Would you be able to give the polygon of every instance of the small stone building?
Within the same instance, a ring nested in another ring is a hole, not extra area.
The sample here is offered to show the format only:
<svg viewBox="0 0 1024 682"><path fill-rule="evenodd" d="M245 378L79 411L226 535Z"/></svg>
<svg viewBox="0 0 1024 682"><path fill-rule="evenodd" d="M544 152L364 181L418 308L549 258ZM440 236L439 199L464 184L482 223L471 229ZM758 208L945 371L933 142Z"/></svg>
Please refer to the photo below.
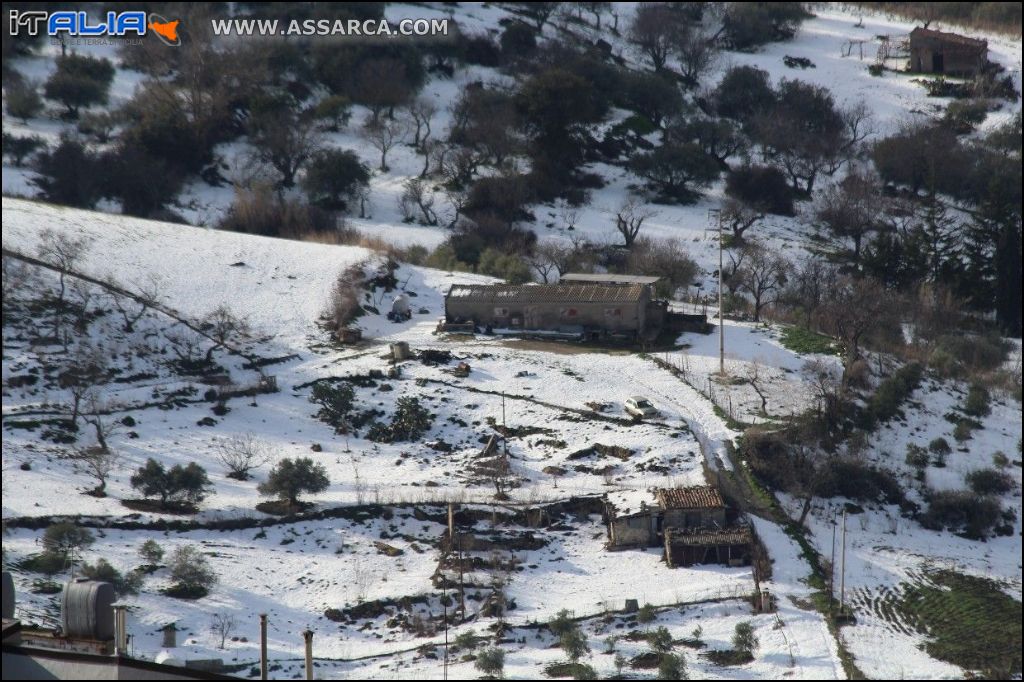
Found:
<svg viewBox="0 0 1024 682"><path fill-rule="evenodd" d="M725 527L728 523L726 506L718 490L710 485L655 490L650 504L644 499L636 499L635 495L609 495L606 505L609 533L608 549L660 546L664 541L664 530L671 528L678 530L717 529Z"/></svg>
<svg viewBox="0 0 1024 682"><path fill-rule="evenodd" d="M754 545L754 538L750 528L746 526L738 526L730 528L681 530L669 528L664 531L665 557L667 565L671 568L679 566L686 567L698 564L717 564L731 566L743 566L751 564Z"/></svg>
<svg viewBox="0 0 1024 682"><path fill-rule="evenodd" d="M449 325L471 323L478 327L507 332L560 335L591 340L609 339L640 340L655 338L661 330L668 304L654 299L653 283L658 278L638 278L645 281L565 281L553 284L514 285L506 284L482 285L452 285L445 299L445 323Z"/></svg>
<svg viewBox="0 0 1024 682"><path fill-rule="evenodd" d="M910 57L909 70L916 73L941 74L957 76L973 76L982 71L988 63L988 48L987 41L968 37L953 33L949 33L918 27L911 32L909 41Z"/></svg>

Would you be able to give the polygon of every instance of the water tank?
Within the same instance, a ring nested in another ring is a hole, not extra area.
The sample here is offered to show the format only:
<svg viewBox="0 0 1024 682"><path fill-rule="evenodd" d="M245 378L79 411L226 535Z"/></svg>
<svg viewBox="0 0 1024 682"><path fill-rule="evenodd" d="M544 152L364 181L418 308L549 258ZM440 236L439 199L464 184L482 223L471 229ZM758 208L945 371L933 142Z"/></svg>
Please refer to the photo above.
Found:
<svg viewBox="0 0 1024 682"><path fill-rule="evenodd" d="M394 298L392 306L392 313L398 315L407 316L411 314L411 310L409 298L406 294L402 293Z"/></svg>
<svg viewBox="0 0 1024 682"><path fill-rule="evenodd" d="M114 587L110 583L80 578L66 584L61 597L61 610L62 632L65 637L85 638L103 641L112 640L115 633L113 607L116 597Z"/></svg>
<svg viewBox="0 0 1024 682"><path fill-rule="evenodd" d="M11 572L3 571L2 574L2 619L13 619L15 608L15 597L13 580Z"/></svg>

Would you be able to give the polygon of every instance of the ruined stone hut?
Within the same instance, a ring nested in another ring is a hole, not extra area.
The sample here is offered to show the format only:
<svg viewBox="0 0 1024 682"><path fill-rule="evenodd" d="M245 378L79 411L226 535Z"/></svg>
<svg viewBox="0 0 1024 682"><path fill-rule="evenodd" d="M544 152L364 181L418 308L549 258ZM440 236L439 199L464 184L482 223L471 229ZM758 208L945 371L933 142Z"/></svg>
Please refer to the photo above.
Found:
<svg viewBox="0 0 1024 682"><path fill-rule="evenodd" d="M958 76L973 76L982 71L988 63L988 46L987 41L968 37L953 33L949 33L918 27L911 32L909 40L910 58L910 71L918 73L939 74Z"/></svg>

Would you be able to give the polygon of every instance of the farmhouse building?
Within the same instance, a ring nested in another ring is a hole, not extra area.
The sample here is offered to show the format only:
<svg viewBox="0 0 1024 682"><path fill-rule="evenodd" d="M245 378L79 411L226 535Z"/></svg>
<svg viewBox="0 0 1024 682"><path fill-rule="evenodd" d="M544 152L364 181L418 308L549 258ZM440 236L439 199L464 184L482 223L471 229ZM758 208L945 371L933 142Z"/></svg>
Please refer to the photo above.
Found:
<svg viewBox="0 0 1024 682"><path fill-rule="evenodd" d="M659 546L664 542L664 530L670 528L681 530L724 528L727 524L727 513L726 506L718 490L710 485L668 489L656 489L652 495L641 493L639 500L636 493L609 494L605 508L609 529L609 549ZM653 498L649 503L645 496Z"/></svg>
<svg viewBox="0 0 1024 682"><path fill-rule="evenodd" d="M917 27L910 34L910 71L918 73L944 74L958 76L973 76L982 71L987 64L988 41L970 38L957 34L943 32Z"/></svg>
<svg viewBox="0 0 1024 682"><path fill-rule="evenodd" d="M709 485L655 490L653 494L636 491L613 492L606 496L606 516L609 540L607 546L610 551L663 546L665 562L670 568L712 563L731 566L751 565L759 547L755 534L739 513L727 507L717 488Z"/></svg>
<svg viewBox="0 0 1024 682"><path fill-rule="evenodd" d="M753 533L748 526L736 526L731 528L682 530L669 528L664 531L665 554L666 563L670 568L712 563L733 566L747 565L751 563L754 545Z"/></svg>
<svg viewBox="0 0 1024 682"><path fill-rule="evenodd" d="M543 334L587 339L650 340L660 334L667 312L667 302L654 299L653 285L657 278L649 277L628 278L603 276L602 281L571 279L567 276L560 283L524 285L499 284L491 285L452 285L445 299L445 323L449 325L471 324L477 327L503 332Z"/></svg>

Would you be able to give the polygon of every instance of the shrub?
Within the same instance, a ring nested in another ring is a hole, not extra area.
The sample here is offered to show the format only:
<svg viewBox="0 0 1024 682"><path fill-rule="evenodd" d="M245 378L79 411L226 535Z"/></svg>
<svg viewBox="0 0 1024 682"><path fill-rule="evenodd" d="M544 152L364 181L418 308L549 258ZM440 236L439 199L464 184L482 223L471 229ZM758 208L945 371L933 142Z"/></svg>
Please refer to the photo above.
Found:
<svg viewBox="0 0 1024 682"><path fill-rule="evenodd" d="M954 438L958 443L962 443L968 440L972 437L972 431L974 426L970 420L965 419L957 421L953 434Z"/></svg>
<svg viewBox="0 0 1024 682"><path fill-rule="evenodd" d="M759 211L779 215L790 216L794 215L793 192L784 175L779 169L769 166L744 165L729 173L726 179L726 194Z"/></svg>
<svg viewBox="0 0 1024 682"><path fill-rule="evenodd" d="M433 418L427 410L421 405L416 397L405 396L397 400L397 408L390 425L385 425L379 422L373 425L367 435L368 439L378 442L415 441L419 440L432 425Z"/></svg>
<svg viewBox="0 0 1024 682"><path fill-rule="evenodd" d="M559 643L568 658L571 662L576 663L583 655L589 651L586 637L580 629L574 625L574 627L568 631L563 633L559 639Z"/></svg>
<svg viewBox="0 0 1024 682"><path fill-rule="evenodd" d="M43 108L43 102L34 83L23 81L5 83L7 112L10 116L20 119L24 122L40 113ZM4 147L4 152L7 153L6 146L6 141Z"/></svg>
<svg viewBox="0 0 1024 682"><path fill-rule="evenodd" d="M285 458L272 468L266 481L258 485L257 489L262 496L276 496L282 500L286 500L292 507L299 504L298 497L300 493L307 492L313 494L326 490L330 483L324 466L314 462L310 457L293 459Z"/></svg>
<svg viewBox="0 0 1024 682"><path fill-rule="evenodd" d="M881 501L891 504L900 504L904 499L903 491L894 475L887 470L876 468L858 460L846 458L835 458L823 467L817 488L820 495L824 497L840 496L859 501Z"/></svg>
<svg viewBox="0 0 1024 682"><path fill-rule="evenodd" d="M928 496L929 509L919 518L923 527L935 530L947 529L962 534L969 539L984 539L1001 518L1001 509L999 503L992 497L980 497L970 491L932 491Z"/></svg>
<svg viewBox="0 0 1024 682"><path fill-rule="evenodd" d="M970 388L964 404L963 411L970 416L979 417L987 416L990 412L990 396L988 391L985 387L978 384L973 384Z"/></svg>
<svg viewBox="0 0 1024 682"><path fill-rule="evenodd" d="M159 495L162 508L170 502L197 504L204 499L211 485L204 468L193 462L183 467L179 463L168 470L154 458L148 458L146 464L138 469L130 478L132 488L139 489L145 497Z"/></svg>
<svg viewBox="0 0 1024 682"><path fill-rule="evenodd" d="M238 190L233 202L218 225L219 229L268 236L291 238L301 238L316 235L329 235L338 236L340 231L338 219L329 212L319 207L307 204L297 199L281 199L269 187L261 186L250 190Z"/></svg>
<svg viewBox="0 0 1024 682"><path fill-rule="evenodd" d="M739 66L728 69L713 94L713 99L717 113L721 116L747 123L774 104L775 94L771 86L769 75L767 71L750 66Z"/></svg>
<svg viewBox="0 0 1024 682"><path fill-rule="evenodd" d="M966 475L965 480L972 491L979 495L996 495L1010 492L1013 488L1013 479L1006 473L993 468L973 470Z"/></svg>
<svg viewBox="0 0 1024 682"><path fill-rule="evenodd" d="M1000 451L993 454L993 464L1000 468L1004 468L1009 467L1010 461L1006 454Z"/></svg>
<svg viewBox="0 0 1024 682"><path fill-rule="evenodd" d="M685 658L680 654L665 653L660 658L658 668L658 680L683 680L688 679L685 662Z"/></svg>
<svg viewBox="0 0 1024 682"><path fill-rule="evenodd" d="M868 411L874 420L884 423L899 414L899 409L902 404L919 385L923 374L923 369L920 364L911 362L900 368L891 376L881 382L869 402Z"/></svg>
<svg viewBox="0 0 1024 682"><path fill-rule="evenodd" d="M744 621L736 625L732 641L734 649L746 655L752 655L759 645L759 640L755 635L752 627L749 622Z"/></svg>
<svg viewBox="0 0 1024 682"><path fill-rule="evenodd" d="M343 382L332 384L321 381L313 385L309 401L318 404L320 408L316 415L318 419L334 427L339 434L345 432L349 427L347 420L354 406L355 391L349 383Z"/></svg>
<svg viewBox="0 0 1024 682"><path fill-rule="evenodd" d="M723 22L723 28L726 38L735 49L746 50L768 42L789 40L794 36L801 22L809 16L799 2L749 2L727 4Z"/></svg>
<svg viewBox="0 0 1024 682"><path fill-rule="evenodd" d="M496 647L490 647L480 652L477 656L474 665L477 669L486 675L492 675L501 677L504 664L505 653L503 649Z"/></svg>
<svg viewBox="0 0 1024 682"><path fill-rule="evenodd" d="M942 123L958 135L970 134L985 120L989 107L988 103L983 100L969 99L967 100L955 100L948 105L944 115Z"/></svg>
<svg viewBox="0 0 1024 682"><path fill-rule="evenodd" d="M951 448L947 441L942 436L934 439L929 443L928 448L931 453L938 455L947 455L951 453Z"/></svg>
<svg viewBox="0 0 1024 682"><path fill-rule="evenodd" d="M195 546L185 545L174 549L167 564L170 571L170 577L174 584L168 592L171 596L187 598L196 598L205 596L208 592L217 582L217 577L208 560Z"/></svg>
<svg viewBox="0 0 1024 682"><path fill-rule="evenodd" d="M924 468L929 464L930 460L928 452L922 447L912 443L908 443L906 449L906 463L915 468Z"/></svg>
<svg viewBox="0 0 1024 682"><path fill-rule="evenodd" d="M585 664L574 664L573 669L572 676L574 680L595 680L599 679L596 669L592 666Z"/></svg>
<svg viewBox="0 0 1024 682"><path fill-rule="evenodd" d="M568 610L562 608L548 624L548 628L555 637L559 638L565 633L577 627L575 623L571 620L570 614Z"/></svg>
<svg viewBox="0 0 1024 682"><path fill-rule="evenodd" d="M70 522L58 522L47 527L43 534L42 545L44 552L66 559L71 552L79 552L94 543L95 539L93 535L88 529L80 527Z"/></svg>
<svg viewBox="0 0 1024 682"><path fill-rule="evenodd" d="M24 163L25 159L41 148L45 146L44 140L37 136L14 136L4 131L2 138L3 142L3 155L9 158L12 164L17 167L21 167Z"/></svg>
<svg viewBox="0 0 1024 682"><path fill-rule="evenodd" d="M949 334L939 337L929 362L946 377L961 377L969 373L990 371L999 368L1004 361L1008 350L1007 342L997 335Z"/></svg>
<svg viewBox="0 0 1024 682"><path fill-rule="evenodd" d="M670 652L673 647L673 640L670 633L666 627L661 626L647 634L647 639L652 649L660 653Z"/></svg>
<svg viewBox="0 0 1024 682"><path fill-rule="evenodd" d="M370 169L359 160L358 156L353 151L336 149L325 149L316 153L306 166L306 173L300 182L310 202L329 209L346 210L354 197L364 188L368 186L370 175Z"/></svg>
<svg viewBox="0 0 1024 682"><path fill-rule="evenodd" d="M101 196L104 186L105 171L97 155L89 150L80 140L65 136L53 150L40 152L35 159L35 170L41 176L34 181L47 201L81 208L92 208Z"/></svg>
<svg viewBox="0 0 1024 682"><path fill-rule="evenodd" d="M531 281L531 271L529 266L523 258L516 254L489 247L482 252L477 268L479 272L506 280L509 284L521 284Z"/></svg>
<svg viewBox="0 0 1024 682"><path fill-rule="evenodd" d="M645 603L639 610L637 616L638 622L643 623L649 623L654 621L656 617L656 612L654 606L649 603Z"/></svg>
<svg viewBox="0 0 1024 682"><path fill-rule="evenodd" d="M114 65L106 58L99 59L77 54L68 54L57 57L56 68L44 85L44 93L47 98L61 102L67 109L67 114L71 117L77 117L80 108L94 104L105 104L114 73Z"/></svg>
<svg viewBox="0 0 1024 682"><path fill-rule="evenodd" d="M456 636L453 642L456 647L461 650L470 650L475 648L477 638L475 632L470 630L463 632Z"/></svg>
<svg viewBox="0 0 1024 682"><path fill-rule="evenodd" d="M164 550L154 539L147 539L140 547L138 554L149 566L157 565L162 559L164 555Z"/></svg>
<svg viewBox="0 0 1024 682"><path fill-rule="evenodd" d="M124 576L104 558L99 558L95 564L83 563L81 567L81 575L92 580L107 582L113 585L117 593L121 596L138 593L142 583L142 574L133 570Z"/></svg>

